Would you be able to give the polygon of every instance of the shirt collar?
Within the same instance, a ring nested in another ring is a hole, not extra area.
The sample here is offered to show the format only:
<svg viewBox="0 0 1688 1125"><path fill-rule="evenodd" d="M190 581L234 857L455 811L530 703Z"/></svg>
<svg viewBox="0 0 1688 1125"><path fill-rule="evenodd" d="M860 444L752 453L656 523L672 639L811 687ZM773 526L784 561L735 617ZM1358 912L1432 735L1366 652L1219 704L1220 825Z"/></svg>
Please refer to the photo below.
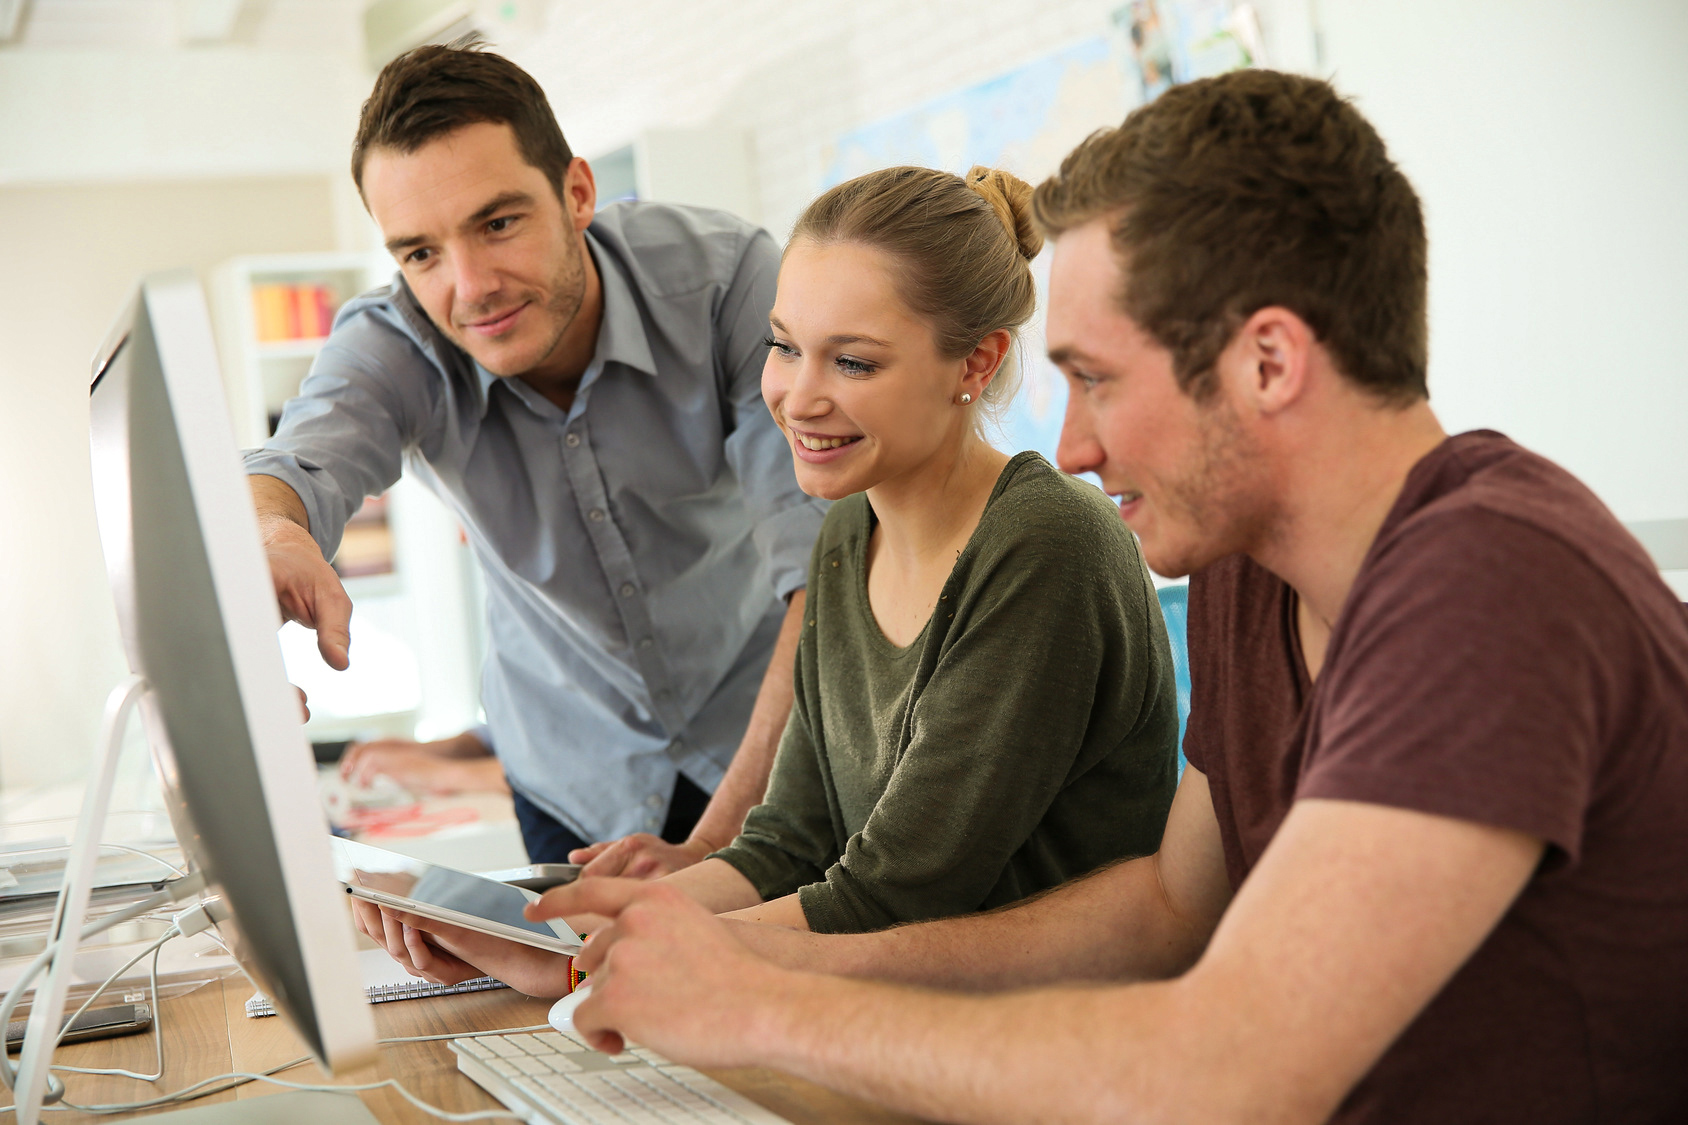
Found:
<svg viewBox="0 0 1688 1125"><path fill-rule="evenodd" d="M656 372L639 304L634 296L632 285L619 265L588 228L585 238L599 277L602 297L601 319L594 355L582 377L579 389L583 393L602 373L606 364L613 362L653 376ZM474 362L481 390L479 407L483 419L489 405L493 386L506 380Z"/></svg>

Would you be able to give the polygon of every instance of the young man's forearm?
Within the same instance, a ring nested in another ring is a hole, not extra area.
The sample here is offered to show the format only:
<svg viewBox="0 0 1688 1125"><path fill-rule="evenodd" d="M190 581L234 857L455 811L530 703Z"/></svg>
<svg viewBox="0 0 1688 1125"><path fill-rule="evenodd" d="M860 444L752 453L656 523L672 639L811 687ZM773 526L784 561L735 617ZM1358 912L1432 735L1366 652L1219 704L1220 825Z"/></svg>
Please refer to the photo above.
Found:
<svg viewBox="0 0 1688 1125"><path fill-rule="evenodd" d="M1167 910L1153 856L1120 863L1029 900L996 911L854 935L813 935L757 926L734 927L734 934L756 953L784 967L858 978L970 991L1000 991L1062 981L1116 981L1165 979L1186 970L1199 956L1208 932L1207 926L1194 926Z"/></svg>
<svg viewBox="0 0 1688 1125"><path fill-rule="evenodd" d="M991 912L860 935L818 936L740 927L735 932L746 945L779 965L840 975L949 988L995 990L1068 980L1120 981L1165 979L1183 972L1200 957L1231 896L1206 776L1190 767L1179 784L1157 855L1120 862L1022 903Z"/></svg>
<svg viewBox="0 0 1688 1125"><path fill-rule="evenodd" d="M756 1057L772 1067L919 1118L970 1123L1152 1121L1174 1120L1187 1107L1176 1105L1181 1060L1172 1041L1181 1037L1171 995L1177 984L1158 983L1128 989L1068 986L1027 993L1016 998L963 996L871 983L804 977L798 1003L766 1004L748 1022L759 1029Z"/></svg>
<svg viewBox="0 0 1688 1125"><path fill-rule="evenodd" d="M782 626L743 738L729 768L689 837L692 843L707 844L710 850L724 847L736 838L750 809L762 801L776 752L791 711L793 699L793 667L805 609L805 590L798 590L791 596Z"/></svg>

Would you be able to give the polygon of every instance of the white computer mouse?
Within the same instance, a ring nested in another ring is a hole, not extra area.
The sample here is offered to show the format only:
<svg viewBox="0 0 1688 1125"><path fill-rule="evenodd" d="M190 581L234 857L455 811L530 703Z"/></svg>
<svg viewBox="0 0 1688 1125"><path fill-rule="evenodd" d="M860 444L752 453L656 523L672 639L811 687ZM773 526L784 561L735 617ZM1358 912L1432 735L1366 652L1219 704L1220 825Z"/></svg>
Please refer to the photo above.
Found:
<svg viewBox="0 0 1688 1125"><path fill-rule="evenodd" d="M560 999L553 1005L548 1014L548 1023L557 1030L569 1035L574 1035L573 1014L575 1010L589 995L591 987L588 983Z"/></svg>

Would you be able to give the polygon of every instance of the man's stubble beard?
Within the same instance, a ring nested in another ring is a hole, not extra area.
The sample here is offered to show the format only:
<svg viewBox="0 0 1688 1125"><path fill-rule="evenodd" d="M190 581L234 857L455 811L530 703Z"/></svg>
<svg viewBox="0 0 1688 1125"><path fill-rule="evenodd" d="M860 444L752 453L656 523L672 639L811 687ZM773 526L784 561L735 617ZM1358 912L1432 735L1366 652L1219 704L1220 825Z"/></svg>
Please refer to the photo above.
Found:
<svg viewBox="0 0 1688 1125"><path fill-rule="evenodd" d="M1275 508L1268 498L1262 460L1252 436L1239 424L1234 408L1221 394L1202 408L1195 454L1176 477L1163 480L1162 503L1164 513L1190 532L1188 541L1171 548L1174 554L1157 561L1156 572L1169 576L1188 575L1230 555L1248 552L1265 539L1275 521Z"/></svg>
<svg viewBox="0 0 1688 1125"><path fill-rule="evenodd" d="M585 285L584 250L578 237L569 237L565 243L568 248L549 284L550 296L541 306L545 322L551 326L542 348L534 358L518 362L518 370L501 370L480 362L486 370L498 377L513 377L527 374L553 355L579 312L584 300ZM460 347L473 355L465 336L454 329L446 333Z"/></svg>

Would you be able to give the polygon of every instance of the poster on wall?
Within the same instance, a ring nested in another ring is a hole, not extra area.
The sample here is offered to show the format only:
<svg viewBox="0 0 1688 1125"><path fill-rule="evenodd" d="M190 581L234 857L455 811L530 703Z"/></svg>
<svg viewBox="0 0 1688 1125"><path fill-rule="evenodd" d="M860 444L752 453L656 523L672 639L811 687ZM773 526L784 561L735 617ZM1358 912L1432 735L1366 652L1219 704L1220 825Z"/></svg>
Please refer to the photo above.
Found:
<svg viewBox="0 0 1688 1125"><path fill-rule="evenodd" d="M1119 124L1127 112L1177 83L1250 65L1264 65L1266 52L1255 5L1234 0L1131 0L1113 14L1115 34L1091 37L973 86L944 95L844 134L821 152L822 190L870 170L909 163L964 173L975 164L1006 169L1035 184L1056 171L1062 158L1092 131ZM1039 291L1038 313L1022 334L1019 358L1022 385L993 438L1006 451L1036 450L1054 462L1066 403L1064 378L1046 358L1043 319L1047 291L1048 253L1032 264ZM1281 6L1298 6L1301 0L1269 0Z"/></svg>
<svg viewBox="0 0 1688 1125"><path fill-rule="evenodd" d="M1152 100L1172 85L1251 66L1269 66L1258 14L1253 4L1224 0L1132 0L1115 11L1112 19L1130 44L1130 64L1145 102Z"/></svg>
<svg viewBox="0 0 1688 1125"><path fill-rule="evenodd" d="M963 174L974 164L1003 168L1035 184L1058 169L1060 159L1093 130L1118 124L1139 99L1122 44L1116 37L1097 36L1041 58L987 81L930 101L842 136L823 155L824 178L821 190L873 169L905 164L942 168ZM993 440L1010 453L1033 448L1054 462L1067 394L1061 374L1046 360L1042 313L1047 301L1048 254L1032 264L1039 291L1038 313L1022 334L1019 360L1022 385Z"/></svg>

